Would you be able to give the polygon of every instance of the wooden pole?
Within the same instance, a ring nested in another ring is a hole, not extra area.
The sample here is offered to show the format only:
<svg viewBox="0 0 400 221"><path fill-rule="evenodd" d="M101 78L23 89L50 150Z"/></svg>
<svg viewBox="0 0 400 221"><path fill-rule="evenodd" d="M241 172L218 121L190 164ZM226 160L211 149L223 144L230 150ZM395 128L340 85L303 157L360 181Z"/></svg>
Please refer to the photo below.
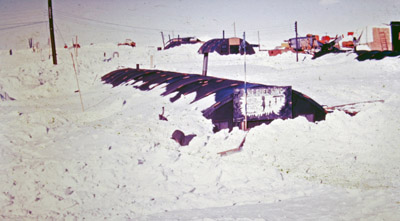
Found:
<svg viewBox="0 0 400 221"><path fill-rule="evenodd" d="M71 56L72 60L75 73L76 79L78 90L80 97L81 104L82 108L83 113L84 111L84 107L82 97L80 88L78 78L76 69L75 65L75 61L74 61L72 52L71 51Z"/></svg>
<svg viewBox="0 0 400 221"><path fill-rule="evenodd" d="M52 4L52 0L48 0L48 8L49 22L50 32L51 42L52 50L53 64L56 65L57 63L56 51L55 38L54 32L53 19Z"/></svg>
<svg viewBox="0 0 400 221"><path fill-rule="evenodd" d="M161 33L163 44L163 50L165 48L165 44L164 35L162 31Z"/></svg>
<svg viewBox="0 0 400 221"><path fill-rule="evenodd" d="M77 58L78 56L78 36L76 36L76 41L75 54Z"/></svg>

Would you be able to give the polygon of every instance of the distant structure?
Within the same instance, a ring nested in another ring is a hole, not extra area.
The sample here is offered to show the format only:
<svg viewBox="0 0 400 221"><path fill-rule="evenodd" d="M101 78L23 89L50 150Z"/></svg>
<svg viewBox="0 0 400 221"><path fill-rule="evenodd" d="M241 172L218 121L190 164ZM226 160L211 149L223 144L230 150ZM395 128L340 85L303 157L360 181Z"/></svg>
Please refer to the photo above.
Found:
<svg viewBox="0 0 400 221"><path fill-rule="evenodd" d="M122 46L126 45L127 46L136 47L136 43L130 39L126 39L125 42L121 43L118 43L118 46Z"/></svg>
<svg viewBox="0 0 400 221"><path fill-rule="evenodd" d="M357 55L358 55L356 59L360 61L369 60L373 59L374 60L380 60L386 57L400 57L400 21L392 21L390 25L391 27L391 35L389 33L389 28L374 28L373 31L374 41L368 44L370 47L371 51L356 51ZM390 36L391 38L391 45L389 38Z"/></svg>
<svg viewBox="0 0 400 221"><path fill-rule="evenodd" d="M166 44L164 48L164 50L178 46L181 46L183 44L191 44L202 43L202 41L201 40L194 37L182 37L184 38L177 37L179 38L174 38L169 40Z"/></svg>
<svg viewBox="0 0 400 221"><path fill-rule="evenodd" d="M383 27L383 28L374 27L372 30L373 37L373 41L367 43L369 47L372 51L388 51L392 50L390 30L390 28Z"/></svg>
<svg viewBox="0 0 400 221"><path fill-rule="evenodd" d="M331 39L329 36L324 36L323 40L320 41L319 36L317 35L308 34L304 37L297 37L298 44L296 44L296 38L290 38L288 41L289 47L295 51L309 51L315 49L319 49L323 44Z"/></svg>
<svg viewBox="0 0 400 221"><path fill-rule="evenodd" d="M291 51L292 52L297 53L314 54L322 50L326 50L326 44L332 42L331 40L335 41L333 44L329 44L330 50L340 49L340 45L336 41L338 39L337 37L323 36L320 39L320 35L308 34L306 36L302 36L295 38L291 38L285 41L279 46L274 49L268 50L269 56L276 56L283 53ZM295 42L297 38L297 43Z"/></svg>
<svg viewBox="0 0 400 221"><path fill-rule="evenodd" d="M393 51L400 52L400 21L392 21L391 23L392 41L392 49Z"/></svg>
<svg viewBox="0 0 400 221"><path fill-rule="evenodd" d="M225 38L224 33L222 39L213 39L206 42L202 45L198 51L199 54L204 54L202 75L205 76L207 75L208 63L208 57L209 53L217 52L218 54L222 55L239 54L243 55L244 53L244 46L242 49L241 47L243 40L243 39L235 37L229 38ZM259 46L257 45L252 45L245 41L245 45L246 53L248 55L256 54L253 48L253 46Z"/></svg>
<svg viewBox="0 0 400 221"><path fill-rule="evenodd" d="M241 38L233 37L231 38L213 39L206 42L202 45L198 51L198 53L203 54L209 53L216 52L221 55L239 54L243 55L244 53L244 49L240 49L240 45L241 45L243 40ZM254 45L252 45L247 42L245 42L246 46L246 54L249 55L255 54L255 52L253 48Z"/></svg>

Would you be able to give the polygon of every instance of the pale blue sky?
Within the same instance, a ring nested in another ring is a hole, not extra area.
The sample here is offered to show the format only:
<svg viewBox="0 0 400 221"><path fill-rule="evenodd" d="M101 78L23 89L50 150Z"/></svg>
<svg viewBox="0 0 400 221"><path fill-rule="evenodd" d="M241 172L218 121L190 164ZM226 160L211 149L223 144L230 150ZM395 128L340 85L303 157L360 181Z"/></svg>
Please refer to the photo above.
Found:
<svg viewBox="0 0 400 221"><path fill-rule="evenodd" d="M294 36L294 22L298 21L299 34L304 35L308 33L321 34L327 33L331 35L341 34L368 26L376 26L400 20L400 0L352 0L348 1L340 0L309 0L305 1L291 0L276 1L260 0L206 0L202 1L182 0L155 0L151 1L137 0L100 0L92 1L70 0L53 0L54 17L57 31L57 42L70 42L73 36L78 35L83 42L97 41L116 41L120 39L131 38L137 41L156 45L161 43L160 30L167 35L194 36L201 38L212 38L221 36L222 30L226 31L226 36L234 36L234 22L237 36L241 36L244 30L250 40L257 41L257 30L263 39L274 40L280 39L284 40ZM0 39L7 41L10 46L16 41L21 42L29 35L48 38L47 0L0 0ZM16 38L9 38L16 35Z"/></svg>

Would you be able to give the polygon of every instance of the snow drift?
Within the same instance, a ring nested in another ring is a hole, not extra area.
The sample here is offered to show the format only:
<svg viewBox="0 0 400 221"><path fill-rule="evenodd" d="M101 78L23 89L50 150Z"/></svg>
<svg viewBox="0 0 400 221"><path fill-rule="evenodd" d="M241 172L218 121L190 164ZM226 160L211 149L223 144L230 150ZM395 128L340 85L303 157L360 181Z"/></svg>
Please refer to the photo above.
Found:
<svg viewBox="0 0 400 221"><path fill-rule="evenodd" d="M5 220L26 219L90 219L161 220L172 219L199 220L203 219L224 220L299 220L303 219L322 220L396 220L400 215L400 172L399 165L400 121L397 113L400 107L400 89L398 58L358 62L353 54L326 55L315 61L304 55L297 64L294 55L287 53L272 58L261 52L248 57L248 81L274 85L290 85L328 106L372 100L386 101L359 105L359 113L353 117L339 110L327 115L325 121L310 123L303 117L287 120L275 120L269 125L262 125L245 132L237 129L212 132L213 124L202 116L200 103L189 104L195 96L191 94L171 104L168 98L158 96L164 91L160 88L145 92L127 87L113 87L102 84L100 77L118 68L139 66L150 68L150 55L158 69L192 73L201 73L202 58L197 52L198 47L192 45L177 47L164 51L157 51L153 48L119 48L114 45L94 45L81 47L78 57L74 56L85 111L82 113L70 51L58 49L59 65L53 66L46 55L25 50L14 51L12 57L5 51L0 52L0 83L3 92L16 99L1 101L0 156L0 217ZM211 56L208 74L212 76L243 80L242 56ZM188 146L182 147L170 137L176 129L189 134L196 134ZM245 135L246 141L241 152L221 158L217 153L238 146ZM121 56L112 58L104 63L104 54L109 55L117 50ZM158 120L164 106L166 121Z"/></svg>

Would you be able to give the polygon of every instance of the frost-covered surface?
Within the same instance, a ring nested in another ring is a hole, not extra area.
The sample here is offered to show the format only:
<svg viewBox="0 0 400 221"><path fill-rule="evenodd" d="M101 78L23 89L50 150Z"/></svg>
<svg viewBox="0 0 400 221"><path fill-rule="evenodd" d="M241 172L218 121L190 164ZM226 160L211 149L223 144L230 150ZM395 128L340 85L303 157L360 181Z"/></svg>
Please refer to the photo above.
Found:
<svg viewBox="0 0 400 221"><path fill-rule="evenodd" d="M294 54L288 53L275 57L269 57L263 52L247 57L247 81L274 85L287 86L306 94L321 104L329 106L375 100L385 101L357 105L359 112L354 118L339 110L327 115L327 120L313 124L302 118L288 120L276 120L269 125L258 126L247 132L236 129L230 132L226 130L213 134L211 122L202 116L201 111L212 103L212 97L189 105L195 95L187 96L171 104L168 98L159 96L164 90L161 86L149 92L143 92L128 86L111 87L100 82L101 76L120 67L134 67L139 64L144 68L150 68L150 55L157 69L201 74L202 56L197 54L198 44L158 52L153 48L133 48L104 45L83 46L75 60L85 112L82 111L70 50L58 49L58 65L53 65L46 52L33 53L29 50L17 50L10 56L7 51L0 51L0 93L16 99L5 99L0 102L0 144L0 216L2 220L52 219L173 220L394 220L400 218L400 121L398 115L400 104L399 58L389 58L379 61L356 62L353 54L328 55L316 60L300 55L300 62L296 63ZM210 54L208 74L215 76L243 80L243 57ZM188 146L181 147L170 137L176 129L196 136ZM246 141L241 152L221 157L216 153L237 147L246 135ZM168 121L159 121L163 106ZM115 50L120 54L108 62L103 60L111 57Z"/></svg>

